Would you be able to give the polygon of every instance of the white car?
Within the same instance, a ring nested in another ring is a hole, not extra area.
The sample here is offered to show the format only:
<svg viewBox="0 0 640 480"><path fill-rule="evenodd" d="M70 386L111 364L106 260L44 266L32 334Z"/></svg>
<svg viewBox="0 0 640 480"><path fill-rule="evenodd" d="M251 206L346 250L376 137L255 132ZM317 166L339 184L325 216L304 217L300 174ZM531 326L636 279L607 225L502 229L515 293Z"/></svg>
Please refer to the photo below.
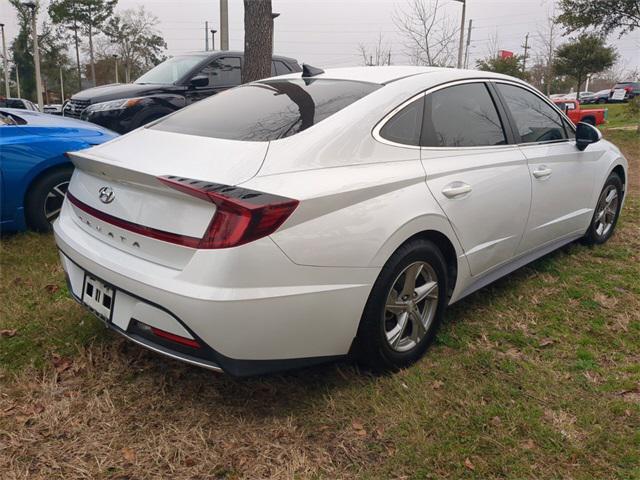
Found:
<svg viewBox="0 0 640 480"><path fill-rule="evenodd" d="M595 245L611 237L624 199L628 165L621 152L588 124L575 125L543 95L518 79L486 72L418 67L370 67L322 70L305 67L304 72L260 81L228 90L102 145L69 155L76 167L60 217L53 227L72 295L122 335L150 349L187 362L234 375L249 375L318 363L351 355L373 368L397 369L411 364L425 352L449 304L562 245L581 238Z"/></svg>

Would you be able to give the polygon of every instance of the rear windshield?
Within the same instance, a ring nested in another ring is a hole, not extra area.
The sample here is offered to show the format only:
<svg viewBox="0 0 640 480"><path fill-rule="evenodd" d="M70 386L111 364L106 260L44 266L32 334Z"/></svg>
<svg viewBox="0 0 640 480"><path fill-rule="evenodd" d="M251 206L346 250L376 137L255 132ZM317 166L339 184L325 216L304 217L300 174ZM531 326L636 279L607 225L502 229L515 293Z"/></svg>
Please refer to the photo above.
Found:
<svg viewBox="0 0 640 480"><path fill-rule="evenodd" d="M152 129L233 140L254 141L269 141L291 136L316 124L379 88L380 84L342 80L318 79L281 79L264 81L241 86L225 91L180 111L153 125Z"/></svg>

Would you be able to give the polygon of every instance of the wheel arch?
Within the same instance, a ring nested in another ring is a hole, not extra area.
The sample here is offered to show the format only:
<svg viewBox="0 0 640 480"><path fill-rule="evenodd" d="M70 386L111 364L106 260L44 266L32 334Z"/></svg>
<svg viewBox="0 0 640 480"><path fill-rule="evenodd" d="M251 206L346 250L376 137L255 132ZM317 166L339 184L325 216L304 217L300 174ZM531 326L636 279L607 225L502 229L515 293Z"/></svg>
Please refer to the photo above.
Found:
<svg viewBox="0 0 640 480"><path fill-rule="evenodd" d="M31 176L30 180L26 184L26 186L23 193L22 204L25 205L26 199L35 184L40 180L46 176L58 171L69 169L73 170L73 164L70 162L65 162L63 163L58 163L48 166Z"/></svg>
<svg viewBox="0 0 640 480"><path fill-rule="evenodd" d="M448 293L451 298L454 291L460 284L462 279L469 275L468 263L463 259L464 252L447 218L441 215L429 214L415 219L402 227L391 236L378 252L371 265L382 267L393 254L403 245L412 240L421 239L433 242L439 249L445 258L449 278Z"/></svg>
<svg viewBox="0 0 640 480"><path fill-rule="evenodd" d="M415 234L406 240L402 245L417 239L429 241L435 244L442 254L446 263L448 280L447 293L450 299L457 283L458 271L458 256L454 245L448 237L440 231L434 230L425 230Z"/></svg>
<svg viewBox="0 0 640 480"><path fill-rule="evenodd" d="M621 164L617 164L611 171L611 173L615 173L621 178L623 185L623 189L626 193L626 173L624 168Z"/></svg>

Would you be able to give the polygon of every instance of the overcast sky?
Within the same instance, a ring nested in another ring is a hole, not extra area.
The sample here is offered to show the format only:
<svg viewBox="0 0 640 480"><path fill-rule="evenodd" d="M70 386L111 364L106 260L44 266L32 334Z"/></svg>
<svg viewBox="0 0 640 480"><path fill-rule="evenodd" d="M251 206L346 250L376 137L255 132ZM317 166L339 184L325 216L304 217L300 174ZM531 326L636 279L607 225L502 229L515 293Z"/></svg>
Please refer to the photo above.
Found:
<svg viewBox="0 0 640 480"><path fill-rule="evenodd" d="M358 65L363 63L357 48L359 44L374 46L380 33L392 51L392 64L408 63L408 59L404 53L403 40L392 20L394 13L405 9L409 0L273 0L273 11L282 14L275 21L275 53L295 57L300 61L323 67ZM540 49L537 33L545 28L548 14L553 12L554 0L467 0L467 19L473 19L470 66L474 64L474 60L487 55L490 36L498 34L499 48L521 53L526 33L530 32L530 44L533 52ZM118 10L143 5L160 19L158 27L167 42L169 55L204 49L204 21L208 20L211 28L219 29L219 0L119 0ZM640 32L636 31L620 39L613 36L608 41L617 47L623 66L628 69L640 67ZM229 0L230 49L243 49L243 0ZM17 33L15 13L7 0L0 0L0 21L4 22L8 44ZM440 0L444 11L457 25L460 19L461 4L453 0ZM40 0L45 6L49 0ZM219 47L218 36L215 47Z"/></svg>

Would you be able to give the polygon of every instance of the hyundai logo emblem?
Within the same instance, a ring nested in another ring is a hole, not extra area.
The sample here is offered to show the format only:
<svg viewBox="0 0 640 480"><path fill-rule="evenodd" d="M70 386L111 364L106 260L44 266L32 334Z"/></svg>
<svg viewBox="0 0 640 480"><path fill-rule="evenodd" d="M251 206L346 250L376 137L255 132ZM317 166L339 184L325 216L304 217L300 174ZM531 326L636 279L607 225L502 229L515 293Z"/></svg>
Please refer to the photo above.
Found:
<svg viewBox="0 0 640 480"><path fill-rule="evenodd" d="M99 198L102 203L108 204L112 202L115 198L115 195L111 187L105 186L99 189Z"/></svg>

